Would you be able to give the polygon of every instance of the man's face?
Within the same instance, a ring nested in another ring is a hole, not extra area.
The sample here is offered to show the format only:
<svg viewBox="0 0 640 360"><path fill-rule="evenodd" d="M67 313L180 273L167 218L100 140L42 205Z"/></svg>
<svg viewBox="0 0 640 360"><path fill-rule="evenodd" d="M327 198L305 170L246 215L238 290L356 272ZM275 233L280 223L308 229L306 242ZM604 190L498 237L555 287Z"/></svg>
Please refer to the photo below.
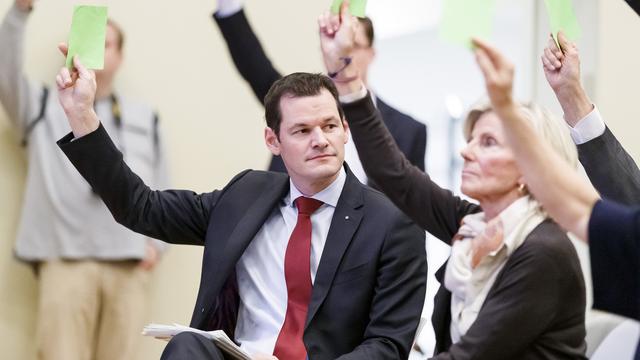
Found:
<svg viewBox="0 0 640 360"><path fill-rule="evenodd" d="M373 61L375 56L375 50L371 46L365 32L364 26L357 26L355 41L355 47L352 53L353 62L354 66L358 69L359 73L364 81L367 82L367 76L369 67Z"/></svg>
<svg viewBox="0 0 640 360"><path fill-rule="evenodd" d="M274 155L280 155L294 184L306 195L312 195L328 186L337 176L343 164L344 156L344 146L348 139L348 126L340 117L335 100L328 90L323 89L319 95L304 97L283 96L280 101L281 123L278 137L270 127L265 129L265 140L269 148Z"/></svg>
<svg viewBox="0 0 640 360"><path fill-rule="evenodd" d="M104 69L96 71L96 79L98 83L102 82L111 82L121 64L122 58L122 53L118 46L119 38L117 30L112 26L108 24L106 28L105 46L104 63Z"/></svg>

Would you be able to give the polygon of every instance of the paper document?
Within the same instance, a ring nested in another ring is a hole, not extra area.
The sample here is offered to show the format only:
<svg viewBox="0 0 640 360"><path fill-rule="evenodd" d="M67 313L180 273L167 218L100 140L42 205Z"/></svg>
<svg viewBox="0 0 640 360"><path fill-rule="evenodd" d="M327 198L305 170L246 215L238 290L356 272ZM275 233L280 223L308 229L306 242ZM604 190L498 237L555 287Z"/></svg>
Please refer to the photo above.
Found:
<svg viewBox="0 0 640 360"><path fill-rule="evenodd" d="M177 324L171 325L156 324L152 323L143 328L142 335L155 337L170 338L182 332L191 332L199 334L213 341L217 345L219 349L229 355L234 359L245 360L251 360L250 355L236 345L226 334L223 330L205 331Z"/></svg>

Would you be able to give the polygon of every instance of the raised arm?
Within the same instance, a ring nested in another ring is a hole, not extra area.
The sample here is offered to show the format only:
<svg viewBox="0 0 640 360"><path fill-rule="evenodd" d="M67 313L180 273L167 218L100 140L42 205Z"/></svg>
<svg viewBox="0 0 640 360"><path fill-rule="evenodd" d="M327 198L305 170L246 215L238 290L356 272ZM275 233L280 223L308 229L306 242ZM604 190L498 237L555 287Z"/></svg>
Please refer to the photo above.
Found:
<svg viewBox="0 0 640 360"><path fill-rule="evenodd" d="M341 17L325 13L319 20L320 36L325 65L329 73L337 73L333 78L342 100L346 118L363 166L368 175L393 202L419 225L447 243L457 231L462 217L466 214L479 211L479 207L460 199L431 181L430 177L417 167L411 164L400 150L382 120L379 112L373 104L356 69L345 61L353 49L355 28L358 24L344 9Z"/></svg>
<svg viewBox="0 0 640 360"><path fill-rule="evenodd" d="M201 195L188 191L152 191L125 163L121 152L117 149L100 123L93 108L96 86L94 73L83 66L76 56L73 63L78 72L75 81L67 68L62 68L56 78L59 98L73 132L57 142L65 154L104 202L118 222L132 230L154 238L173 243L203 245L211 211L220 195L218 191Z"/></svg>
<svg viewBox="0 0 640 360"><path fill-rule="evenodd" d="M240 0L218 0L218 10L213 16L224 38L236 68L243 78L248 82L259 101L263 103L264 98L273 83L283 76L276 70L267 56L246 17Z"/></svg>
<svg viewBox="0 0 640 360"><path fill-rule="evenodd" d="M14 124L24 131L29 121L36 117L40 103L39 98L43 87L32 86L23 72L24 62L25 27L31 10L33 0L16 0L5 16L0 28L0 65L0 100L10 119Z"/></svg>
<svg viewBox="0 0 640 360"><path fill-rule="evenodd" d="M564 161L560 157L551 147L538 136L533 128L520 112L512 97L514 67L496 49L484 42L476 39L473 43L477 46L476 59L485 79L487 91L494 109L502 121L508 141L515 155L519 167L524 176L528 188L554 219L567 230L586 240L590 213L598 197L595 189Z"/></svg>
<svg viewBox="0 0 640 360"><path fill-rule="evenodd" d="M569 41L561 31L558 37L562 52L557 46L554 40L550 38L541 58L545 75L564 112L564 119L570 127L572 136L578 148L580 161L592 183L603 197L625 204L632 205L640 203L640 170L635 162L605 125L598 111L592 104L581 83L579 52L575 44Z"/></svg>

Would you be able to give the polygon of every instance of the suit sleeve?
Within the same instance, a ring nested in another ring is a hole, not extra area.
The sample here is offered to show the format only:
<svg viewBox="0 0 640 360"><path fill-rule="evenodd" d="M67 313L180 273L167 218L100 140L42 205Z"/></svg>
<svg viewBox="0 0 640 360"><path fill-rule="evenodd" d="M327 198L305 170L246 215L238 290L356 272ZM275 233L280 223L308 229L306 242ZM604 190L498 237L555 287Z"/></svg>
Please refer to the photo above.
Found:
<svg viewBox="0 0 640 360"><path fill-rule="evenodd" d="M427 131L426 126L422 125L417 132L411 147L409 161L423 171L426 171L425 160L426 149L427 135Z"/></svg>
<svg viewBox="0 0 640 360"><path fill-rule="evenodd" d="M274 67L266 54L248 21L243 10L228 17L220 18L214 14L213 17L219 28L224 38L235 66L243 78L248 82L259 101L263 103L266 95L273 83L282 77L282 76Z"/></svg>
<svg viewBox="0 0 640 360"><path fill-rule="evenodd" d="M594 186L603 197L627 205L640 204L640 171L637 165L608 128L606 128L604 134L592 140L578 146L579 158L590 180Z"/></svg>
<svg viewBox="0 0 640 360"><path fill-rule="evenodd" d="M364 341L351 352L338 358L342 360L359 359L363 360L378 359L386 359L391 360L408 358L418 325L424 302L427 277L427 266L425 250L425 233L405 216L399 213L387 232L384 245L380 253L381 258L377 276L377 284L371 305L370 320L364 332Z"/></svg>
<svg viewBox="0 0 640 360"><path fill-rule="evenodd" d="M371 100L370 95L363 99L349 104L343 104L346 116L361 162L368 176L399 208L419 225L444 242L449 243L451 238L457 231L462 217L480 210L479 206L461 199L448 190L442 188L432 181L429 175L410 162L398 147L389 131L384 125L378 111Z"/></svg>
<svg viewBox="0 0 640 360"><path fill-rule="evenodd" d="M124 162L122 154L114 145L101 124L96 131L74 140L72 132L58 141L58 145L76 168L102 199L117 222L134 231L166 242L197 245L203 245L211 209L219 195L218 191L201 195L190 191L173 190L161 191L152 191Z"/></svg>
<svg viewBox="0 0 640 360"><path fill-rule="evenodd" d="M640 321L640 208L633 209L602 199L595 204L589 222L589 245L593 285L594 307L599 309L635 319Z"/></svg>

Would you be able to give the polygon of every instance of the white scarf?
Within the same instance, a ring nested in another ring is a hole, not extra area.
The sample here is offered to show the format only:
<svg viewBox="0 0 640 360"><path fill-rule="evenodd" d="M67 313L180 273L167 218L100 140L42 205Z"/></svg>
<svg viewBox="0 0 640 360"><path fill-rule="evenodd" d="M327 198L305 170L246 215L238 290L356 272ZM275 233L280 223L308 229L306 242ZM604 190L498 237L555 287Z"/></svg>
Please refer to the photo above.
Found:
<svg viewBox="0 0 640 360"><path fill-rule="evenodd" d="M487 223L483 213L478 213L465 216L452 244L451 255L446 267L444 282L445 287L452 293L451 306L451 323L450 330L452 342L456 343L468 330L474 322L497 276L509 257L524 241L530 232L547 218L540 209L539 203L529 196L524 196L515 201L505 209L495 218ZM474 254L480 247L484 247L486 255L481 258L475 268L471 267Z"/></svg>

